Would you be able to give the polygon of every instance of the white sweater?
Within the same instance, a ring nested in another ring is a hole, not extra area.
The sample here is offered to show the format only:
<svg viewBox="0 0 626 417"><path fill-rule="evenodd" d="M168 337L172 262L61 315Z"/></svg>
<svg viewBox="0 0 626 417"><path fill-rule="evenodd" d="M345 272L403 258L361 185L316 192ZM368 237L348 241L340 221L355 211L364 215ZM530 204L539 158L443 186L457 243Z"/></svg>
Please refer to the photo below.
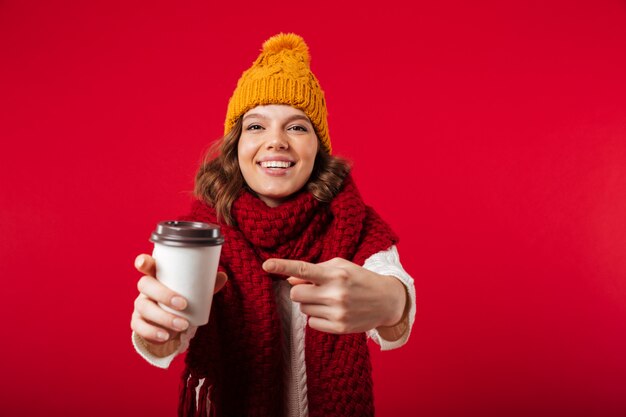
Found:
<svg viewBox="0 0 626 417"><path fill-rule="evenodd" d="M290 300L290 291L291 285L286 281L276 281L275 286L276 296L283 329L283 349L285 393L285 416L294 417L303 417L308 416L308 409L304 347L305 333L307 318L300 310L299 304ZM407 301L410 305L407 317L408 323L407 329L398 340L392 341L383 340L376 329L369 330L366 335L377 343L383 351L397 348L405 344L408 340L415 316L415 292L413 279L405 272L401 265L396 247L392 245L390 249L376 253L366 260L363 267L375 273L397 277L406 286L409 297ZM147 361L157 367L166 369L177 355L186 351L197 329L192 326L181 334L181 343L177 351L166 357L157 357L148 351L143 340L133 332L132 341L137 352Z"/></svg>

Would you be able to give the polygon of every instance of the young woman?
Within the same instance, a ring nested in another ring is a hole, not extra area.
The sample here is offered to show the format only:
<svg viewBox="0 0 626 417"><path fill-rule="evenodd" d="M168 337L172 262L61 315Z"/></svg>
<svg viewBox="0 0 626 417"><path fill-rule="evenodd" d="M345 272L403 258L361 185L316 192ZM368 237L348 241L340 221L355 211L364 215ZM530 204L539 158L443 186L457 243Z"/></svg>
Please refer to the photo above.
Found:
<svg viewBox="0 0 626 417"><path fill-rule="evenodd" d="M186 219L220 224L225 238L209 324L197 328L160 308L157 302L179 310L186 308L186 301L155 280L155 261L148 255L138 255L135 267L145 275L138 281L139 294L132 317L133 342L138 352L152 364L166 368L178 353L187 351L179 408L179 415L256 416L364 416L374 415L371 370L366 335L385 349L397 348L407 342L414 316L414 289L412 280L401 267L395 245L397 239L388 226L361 199L344 160L332 156L324 94L310 68L309 50L300 36L280 33L265 42L260 56L242 76L228 105L224 137L218 143L218 156L209 155L197 174L195 191L198 198Z"/></svg>

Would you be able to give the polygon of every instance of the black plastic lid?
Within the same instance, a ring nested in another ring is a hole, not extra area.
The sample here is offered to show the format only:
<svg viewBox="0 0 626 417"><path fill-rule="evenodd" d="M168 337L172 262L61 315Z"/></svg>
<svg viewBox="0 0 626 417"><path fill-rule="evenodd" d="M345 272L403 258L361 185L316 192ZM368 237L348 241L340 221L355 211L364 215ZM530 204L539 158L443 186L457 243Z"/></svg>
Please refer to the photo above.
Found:
<svg viewBox="0 0 626 417"><path fill-rule="evenodd" d="M211 246L222 245L225 241L221 234L219 226L214 224L200 222L180 221L164 221L158 223L156 230L152 233L150 241L170 246L179 246L183 247L190 246Z"/></svg>

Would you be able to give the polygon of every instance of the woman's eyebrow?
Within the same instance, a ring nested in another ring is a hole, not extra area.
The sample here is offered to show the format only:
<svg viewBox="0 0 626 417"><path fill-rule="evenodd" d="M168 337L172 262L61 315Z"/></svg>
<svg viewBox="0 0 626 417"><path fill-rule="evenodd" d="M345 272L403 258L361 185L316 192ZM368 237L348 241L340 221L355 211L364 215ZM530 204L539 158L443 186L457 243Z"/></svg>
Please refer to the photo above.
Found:
<svg viewBox="0 0 626 417"><path fill-rule="evenodd" d="M310 119L307 116L303 115L296 114L289 117L288 117L287 121L299 120L303 120L309 123L311 123Z"/></svg>
<svg viewBox="0 0 626 417"><path fill-rule="evenodd" d="M305 115L301 115L298 114L287 117L286 122L290 122L294 120L302 120L312 124L311 120ZM245 120L249 118L255 118L264 119L266 120L270 118L260 113L251 113L244 116L243 120Z"/></svg>
<svg viewBox="0 0 626 417"><path fill-rule="evenodd" d="M251 113L244 116L243 120L247 119L248 118L256 118L267 119L267 117L261 114L257 113Z"/></svg>

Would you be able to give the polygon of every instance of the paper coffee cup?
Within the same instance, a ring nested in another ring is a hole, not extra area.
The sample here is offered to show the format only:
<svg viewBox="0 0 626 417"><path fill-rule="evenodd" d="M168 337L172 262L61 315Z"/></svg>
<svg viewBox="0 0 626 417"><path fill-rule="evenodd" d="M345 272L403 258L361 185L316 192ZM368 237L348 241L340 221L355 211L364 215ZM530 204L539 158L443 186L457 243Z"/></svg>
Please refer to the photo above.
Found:
<svg viewBox="0 0 626 417"><path fill-rule="evenodd" d="M183 221L164 221L157 224L156 230L152 233L150 241L154 243L153 257L156 263L156 278L167 287L186 298L188 305L186 309L182 311L172 309L167 306L159 304L165 310L187 319L191 325L200 326L208 323L220 254L224 239L221 234L219 226L207 223Z"/></svg>

